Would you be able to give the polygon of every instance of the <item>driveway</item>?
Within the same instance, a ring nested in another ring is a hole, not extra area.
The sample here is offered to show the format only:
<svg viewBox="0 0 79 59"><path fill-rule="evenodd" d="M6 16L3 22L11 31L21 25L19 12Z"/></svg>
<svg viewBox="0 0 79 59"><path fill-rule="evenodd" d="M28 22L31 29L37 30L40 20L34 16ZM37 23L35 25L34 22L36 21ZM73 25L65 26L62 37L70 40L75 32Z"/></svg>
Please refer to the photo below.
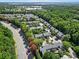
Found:
<svg viewBox="0 0 79 59"><path fill-rule="evenodd" d="M13 32L13 37L15 41L16 52L17 58L18 59L28 59L28 56L26 54L27 48L26 50L26 45L24 39L22 34L21 36L22 33L20 28L18 28L18 29L13 27L13 26L10 25L12 24L8 24L4 22L1 22L2 24Z"/></svg>

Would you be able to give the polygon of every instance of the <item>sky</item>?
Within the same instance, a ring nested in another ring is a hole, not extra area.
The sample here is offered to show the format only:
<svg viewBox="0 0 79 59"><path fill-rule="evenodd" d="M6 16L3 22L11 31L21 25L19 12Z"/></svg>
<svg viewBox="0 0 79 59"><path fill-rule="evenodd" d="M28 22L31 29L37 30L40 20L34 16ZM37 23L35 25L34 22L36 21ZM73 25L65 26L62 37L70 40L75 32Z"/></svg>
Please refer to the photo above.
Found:
<svg viewBox="0 0 79 59"><path fill-rule="evenodd" d="M79 2L79 0L0 0L0 2Z"/></svg>

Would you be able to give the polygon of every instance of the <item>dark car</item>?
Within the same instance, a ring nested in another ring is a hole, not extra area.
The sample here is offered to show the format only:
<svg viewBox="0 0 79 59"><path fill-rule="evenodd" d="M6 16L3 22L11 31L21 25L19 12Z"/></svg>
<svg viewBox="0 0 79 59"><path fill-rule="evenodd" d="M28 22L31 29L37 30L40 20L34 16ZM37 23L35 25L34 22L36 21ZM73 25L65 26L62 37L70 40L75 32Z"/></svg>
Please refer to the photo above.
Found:
<svg viewBox="0 0 79 59"><path fill-rule="evenodd" d="M26 54L29 55L27 54L31 52L29 47L28 46Z"/></svg>

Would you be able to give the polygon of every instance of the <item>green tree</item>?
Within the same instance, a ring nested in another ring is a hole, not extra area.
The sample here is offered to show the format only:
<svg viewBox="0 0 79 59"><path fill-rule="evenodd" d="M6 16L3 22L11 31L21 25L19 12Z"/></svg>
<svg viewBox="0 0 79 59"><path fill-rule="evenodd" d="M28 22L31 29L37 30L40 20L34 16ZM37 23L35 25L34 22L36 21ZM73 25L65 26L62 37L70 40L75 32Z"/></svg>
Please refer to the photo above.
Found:
<svg viewBox="0 0 79 59"><path fill-rule="evenodd" d="M66 50L70 47L71 47L71 43L67 41L63 41L63 45Z"/></svg>
<svg viewBox="0 0 79 59"><path fill-rule="evenodd" d="M27 27L26 22L21 22L21 25L20 26L23 32L26 32L27 31Z"/></svg>
<svg viewBox="0 0 79 59"><path fill-rule="evenodd" d="M36 52L36 58L38 59L42 59L38 50Z"/></svg>
<svg viewBox="0 0 79 59"><path fill-rule="evenodd" d="M77 47L74 47L74 49L76 53L78 56L79 58L79 46L75 46Z"/></svg>
<svg viewBox="0 0 79 59"><path fill-rule="evenodd" d="M2 53L0 51L0 59L2 59Z"/></svg>
<svg viewBox="0 0 79 59"><path fill-rule="evenodd" d="M67 35L64 35L62 39L68 41L70 40L71 36L69 34L65 34Z"/></svg>
<svg viewBox="0 0 79 59"><path fill-rule="evenodd" d="M15 41L14 43L12 32L7 28L2 25L0 25L0 59L16 59L16 58L15 54L16 56L15 51Z"/></svg>
<svg viewBox="0 0 79 59"><path fill-rule="evenodd" d="M59 55L52 52L45 52L43 58L44 59L60 59L60 56Z"/></svg>
<svg viewBox="0 0 79 59"><path fill-rule="evenodd" d="M33 33L32 34L32 30L29 30L26 32L25 33L26 38L32 37Z"/></svg>
<svg viewBox="0 0 79 59"><path fill-rule="evenodd" d="M33 40L35 44L39 46L42 45L43 41L43 39L34 38L34 40Z"/></svg>
<svg viewBox="0 0 79 59"><path fill-rule="evenodd" d="M74 34L72 34L72 38L74 43L78 45L79 45L79 31Z"/></svg>

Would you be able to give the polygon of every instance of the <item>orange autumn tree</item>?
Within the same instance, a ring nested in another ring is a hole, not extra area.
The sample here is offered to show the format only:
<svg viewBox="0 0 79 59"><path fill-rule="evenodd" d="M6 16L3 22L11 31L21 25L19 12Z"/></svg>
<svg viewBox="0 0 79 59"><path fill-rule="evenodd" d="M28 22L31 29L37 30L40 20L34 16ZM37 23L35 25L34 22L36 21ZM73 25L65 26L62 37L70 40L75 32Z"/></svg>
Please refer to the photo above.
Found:
<svg viewBox="0 0 79 59"><path fill-rule="evenodd" d="M35 44L32 44L30 48L31 48L32 51L36 51L37 47Z"/></svg>
<svg viewBox="0 0 79 59"><path fill-rule="evenodd" d="M33 54L34 55L36 55L36 51L37 47L35 44L32 44L31 47L30 47Z"/></svg>
<svg viewBox="0 0 79 59"><path fill-rule="evenodd" d="M35 42L31 41L29 43L29 47L31 47L34 43Z"/></svg>
<svg viewBox="0 0 79 59"><path fill-rule="evenodd" d="M33 54L36 55L36 51L37 47L35 43L34 44L33 40L30 40L29 42L29 46Z"/></svg>

